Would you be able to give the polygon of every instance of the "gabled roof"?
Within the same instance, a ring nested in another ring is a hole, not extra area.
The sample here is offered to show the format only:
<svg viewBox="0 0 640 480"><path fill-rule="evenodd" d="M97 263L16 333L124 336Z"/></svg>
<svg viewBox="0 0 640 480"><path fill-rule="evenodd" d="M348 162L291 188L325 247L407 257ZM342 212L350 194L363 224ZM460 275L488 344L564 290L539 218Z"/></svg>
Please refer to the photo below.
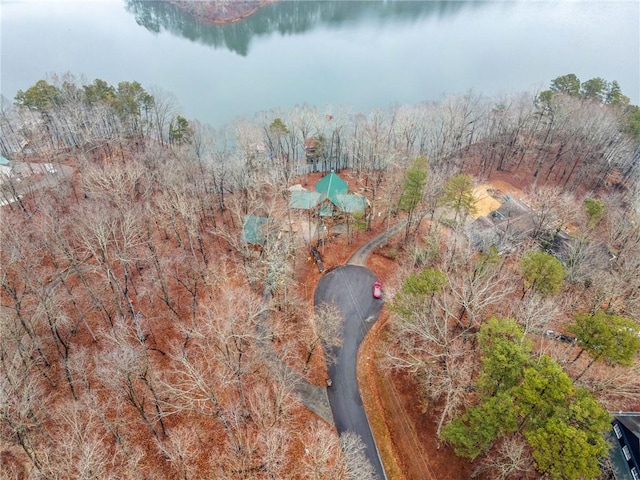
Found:
<svg viewBox="0 0 640 480"><path fill-rule="evenodd" d="M291 208L306 209L311 209L315 207L323 201L326 196L318 192L300 191L292 191L290 200L289 205Z"/></svg>
<svg viewBox="0 0 640 480"><path fill-rule="evenodd" d="M366 200L364 197L357 195L352 195L340 194L336 196L336 202L332 202L342 211L348 213L364 213L366 206Z"/></svg>
<svg viewBox="0 0 640 480"><path fill-rule="evenodd" d="M519 200L508 197L504 203L497 209L491 212L488 217L477 217L467 229L468 236L476 247L484 249L494 245L500 249L509 248L529 236L536 227L531 207Z"/></svg>
<svg viewBox="0 0 640 480"><path fill-rule="evenodd" d="M335 204L338 205L337 200L338 202L337 196L346 194L348 191L348 184L333 172L332 172L327 175L318 181L315 187L316 192L324 194Z"/></svg>
<svg viewBox="0 0 640 480"><path fill-rule="evenodd" d="M327 202L323 203L320 209L320 216L323 217L330 217L334 215L334 207L332 203L330 202Z"/></svg>
<svg viewBox="0 0 640 480"><path fill-rule="evenodd" d="M266 238L265 225L269 222L268 218L249 215L245 218L242 234L242 240L244 243L263 246L266 242Z"/></svg>
<svg viewBox="0 0 640 480"><path fill-rule="evenodd" d="M337 210L347 213L364 213L367 205L367 201L362 195L347 194L348 190L348 184L333 172L327 175L318 181L315 187L315 192L292 190L289 205L292 208L305 209L309 210L317 207L321 204L320 213L321 216L332 216L334 212L334 205Z"/></svg>
<svg viewBox="0 0 640 480"><path fill-rule="evenodd" d="M640 439L640 413L623 413L616 415L617 420L618 420L633 434Z"/></svg>

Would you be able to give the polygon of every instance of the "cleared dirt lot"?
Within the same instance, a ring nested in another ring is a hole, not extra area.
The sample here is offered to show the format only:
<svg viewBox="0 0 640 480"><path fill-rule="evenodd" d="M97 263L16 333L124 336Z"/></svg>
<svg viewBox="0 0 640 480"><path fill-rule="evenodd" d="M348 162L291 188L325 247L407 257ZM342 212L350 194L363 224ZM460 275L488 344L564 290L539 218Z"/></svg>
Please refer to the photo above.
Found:
<svg viewBox="0 0 640 480"><path fill-rule="evenodd" d="M476 204L477 212L471 217L475 219L482 216L487 216L490 212L499 208L505 195L508 195L514 198L521 199L526 197L525 193L520 189L513 185L503 180L495 180L490 182L481 184L476 187L473 192L477 202Z"/></svg>

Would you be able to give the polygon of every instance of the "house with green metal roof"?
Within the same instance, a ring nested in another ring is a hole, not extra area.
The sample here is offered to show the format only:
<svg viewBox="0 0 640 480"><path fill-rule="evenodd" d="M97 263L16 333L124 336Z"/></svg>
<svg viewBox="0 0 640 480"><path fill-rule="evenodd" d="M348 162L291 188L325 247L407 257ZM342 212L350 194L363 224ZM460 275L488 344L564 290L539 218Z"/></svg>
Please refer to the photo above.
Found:
<svg viewBox="0 0 640 480"><path fill-rule="evenodd" d="M317 192L305 191L292 191L290 200L289 205L292 208L308 210L314 209L319 206L326 197L322 194Z"/></svg>
<svg viewBox="0 0 640 480"><path fill-rule="evenodd" d="M348 191L348 184L333 172L331 172L318 181L315 187L315 191L324 195L331 200L332 203L337 204L338 199L338 195L346 195Z"/></svg>
<svg viewBox="0 0 640 480"><path fill-rule="evenodd" d="M348 193L349 188L347 183L335 173L331 172L318 181L315 187L315 191L292 191L289 206L293 208L307 210L313 210L323 217L330 217L340 213L356 214L365 212L367 204L366 198L362 196Z"/></svg>
<svg viewBox="0 0 640 480"><path fill-rule="evenodd" d="M335 205L342 211L346 213L353 214L364 213L367 205L366 198L360 195L350 194L342 194L336 196L336 200Z"/></svg>

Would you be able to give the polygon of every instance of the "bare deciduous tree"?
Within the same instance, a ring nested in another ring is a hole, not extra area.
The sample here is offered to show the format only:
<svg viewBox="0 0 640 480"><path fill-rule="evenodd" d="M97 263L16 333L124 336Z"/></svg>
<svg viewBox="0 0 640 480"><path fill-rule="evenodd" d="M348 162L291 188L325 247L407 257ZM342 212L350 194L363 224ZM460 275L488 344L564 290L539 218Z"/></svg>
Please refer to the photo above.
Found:
<svg viewBox="0 0 640 480"><path fill-rule="evenodd" d="M157 446L162 453L169 461L176 471L179 478L183 480L189 480L197 477L197 459L202 447L200 441L191 428L184 426L178 426L168 430L167 437L163 440L156 440Z"/></svg>
<svg viewBox="0 0 640 480"><path fill-rule="evenodd" d="M157 440L166 436L166 427L163 419L164 415L158 388L159 383L158 370L154 367L146 335L139 322L140 317L136 315L131 319L118 318L111 329L104 331L105 347L98 370L99 375L103 383L113 392L117 392L116 397L123 400L135 410Z"/></svg>
<svg viewBox="0 0 640 480"><path fill-rule="evenodd" d="M307 368L315 350L318 345L322 345L324 349L325 360L329 363L335 362L335 359L332 352L337 348L341 346L343 341L343 325L344 319L342 313L335 304L324 304L317 307L313 317L310 321L312 335L307 342L308 353L305 363L305 368Z"/></svg>
<svg viewBox="0 0 640 480"><path fill-rule="evenodd" d="M98 429L97 420L92 414L91 410L87 410L83 402L75 401L70 401L57 406L51 417L56 418L56 429L50 432L51 437L46 448L43 448L43 460L45 475L54 478L72 478L85 479L104 478L108 479L116 477L115 473L110 469L111 457L104 442L106 435Z"/></svg>
<svg viewBox="0 0 640 480"><path fill-rule="evenodd" d="M493 478L503 480L523 478L523 474L532 471L534 467L528 445L522 437L515 435L511 435L503 438L491 454L482 458L481 463L474 471L473 478L480 474L489 475Z"/></svg>
<svg viewBox="0 0 640 480"><path fill-rule="evenodd" d="M48 401L33 364L28 358L29 350L26 358L18 353L16 349L24 349L30 346L20 343L16 344L4 335L6 331L2 330L2 337L0 337L0 356L2 371L0 378L0 436L10 444L19 445L33 466L40 472L44 472L45 462L40 447L42 441L46 436L46 432L43 427L44 422L48 419Z"/></svg>
<svg viewBox="0 0 640 480"><path fill-rule="evenodd" d="M375 471L366 457L365 453L366 447L359 436L352 432L345 432L340 435L340 444L342 448L345 463L344 474L344 478L350 480L375 480L376 476Z"/></svg>

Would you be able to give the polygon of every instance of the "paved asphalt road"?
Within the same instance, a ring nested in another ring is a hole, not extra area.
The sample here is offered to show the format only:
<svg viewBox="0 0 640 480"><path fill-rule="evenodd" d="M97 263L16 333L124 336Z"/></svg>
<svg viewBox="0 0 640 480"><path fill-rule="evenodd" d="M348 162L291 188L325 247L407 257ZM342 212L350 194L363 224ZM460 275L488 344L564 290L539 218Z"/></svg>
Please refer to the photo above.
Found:
<svg viewBox="0 0 640 480"><path fill-rule="evenodd" d="M335 303L343 314L344 322L344 339L342 347L333 351L338 361L328 368L332 384L327 390L333 416L338 433L349 431L359 434L366 446L367 457L374 468L379 479L386 479L361 400L356 375L356 358L358 346L378 316L384 301L372 297L372 284L377 278L368 268L357 265L345 265L328 272L319 282L315 291L314 304L318 306L324 303Z"/></svg>
<svg viewBox="0 0 640 480"><path fill-rule="evenodd" d="M400 232L406 226L406 221L402 221L360 247L349 259L347 263L351 265L360 265L364 266L370 253L372 252L374 248L387 242L388 239Z"/></svg>

